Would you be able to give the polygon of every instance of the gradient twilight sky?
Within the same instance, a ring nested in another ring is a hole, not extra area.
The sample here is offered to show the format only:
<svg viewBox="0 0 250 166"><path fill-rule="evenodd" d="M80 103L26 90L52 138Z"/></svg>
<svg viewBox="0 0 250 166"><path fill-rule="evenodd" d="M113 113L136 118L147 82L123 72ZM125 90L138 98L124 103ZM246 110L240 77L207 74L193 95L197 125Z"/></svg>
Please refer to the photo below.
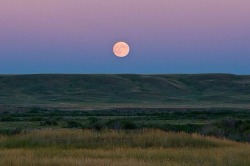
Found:
<svg viewBox="0 0 250 166"><path fill-rule="evenodd" d="M124 0L6 0L0 0L0 73L12 74L17 73L119 73L220 73L250 74L250 0ZM122 59L115 57L112 51L113 46L116 41L125 41L130 45L131 51L128 57Z"/></svg>

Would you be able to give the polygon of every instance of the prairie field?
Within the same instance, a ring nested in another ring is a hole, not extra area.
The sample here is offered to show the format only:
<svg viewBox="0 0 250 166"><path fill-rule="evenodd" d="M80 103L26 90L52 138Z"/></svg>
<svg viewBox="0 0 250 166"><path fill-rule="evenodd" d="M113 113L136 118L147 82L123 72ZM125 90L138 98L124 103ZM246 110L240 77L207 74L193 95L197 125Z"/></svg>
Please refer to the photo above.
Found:
<svg viewBox="0 0 250 166"><path fill-rule="evenodd" d="M0 75L0 166L35 166L39 165L58 166L84 165L95 166L117 166L177 165L246 166L250 165L250 76L226 74L166 75L82 75L67 74L42 75Z"/></svg>
<svg viewBox="0 0 250 166"><path fill-rule="evenodd" d="M194 165L250 165L250 145L247 143L240 143L224 139L219 139L212 137L206 137L196 134L176 133L157 130L148 130L150 129L128 131L122 130L117 131L109 130L98 131L77 129L42 129L10 136L1 136L0 141L0 165L9 165L13 166L30 165L88 165L92 166L107 165L127 165L131 166L136 165Z"/></svg>

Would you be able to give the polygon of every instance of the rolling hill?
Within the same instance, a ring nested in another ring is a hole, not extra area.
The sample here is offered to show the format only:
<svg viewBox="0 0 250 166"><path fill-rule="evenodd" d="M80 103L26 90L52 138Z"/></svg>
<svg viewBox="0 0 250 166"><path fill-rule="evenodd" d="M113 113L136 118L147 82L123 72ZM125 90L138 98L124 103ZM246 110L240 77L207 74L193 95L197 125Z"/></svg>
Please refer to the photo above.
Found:
<svg viewBox="0 0 250 166"><path fill-rule="evenodd" d="M250 102L250 76L226 74L220 74L170 75L118 75L87 75L43 74L39 75L0 75L0 105L42 105L65 106L94 106L103 105L110 106L121 105L126 106L135 105L148 106L153 105L157 106L166 105L218 105L222 104L235 105L248 105Z"/></svg>

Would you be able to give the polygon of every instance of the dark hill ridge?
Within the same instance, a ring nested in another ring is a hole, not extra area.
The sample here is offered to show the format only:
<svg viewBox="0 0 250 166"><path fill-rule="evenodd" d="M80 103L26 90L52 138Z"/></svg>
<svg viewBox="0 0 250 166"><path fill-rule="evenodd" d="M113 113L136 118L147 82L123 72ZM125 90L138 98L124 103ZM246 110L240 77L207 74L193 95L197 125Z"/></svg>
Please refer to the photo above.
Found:
<svg viewBox="0 0 250 166"><path fill-rule="evenodd" d="M109 105L116 104L152 104L190 104L205 103L244 104L250 104L250 76L243 76L227 74L207 74L185 75L101 75L76 75L52 74L50 75L0 75L0 104L21 104L25 105L34 104L49 104L58 105L63 103L66 105L68 104L93 105L101 103Z"/></svg>

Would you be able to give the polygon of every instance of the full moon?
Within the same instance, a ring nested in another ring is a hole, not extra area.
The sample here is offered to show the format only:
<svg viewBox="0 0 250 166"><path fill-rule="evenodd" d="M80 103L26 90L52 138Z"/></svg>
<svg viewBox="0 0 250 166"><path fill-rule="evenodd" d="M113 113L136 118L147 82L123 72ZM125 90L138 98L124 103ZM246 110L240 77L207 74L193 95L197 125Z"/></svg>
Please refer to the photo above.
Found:
<svg viewBox="0 0 250 166"><path fill-rule="evenodd" d="M130 50L129 45L127 43L123 42L118 42L114 45L113 50L114 54L118 57L124 57L128 55Z"/></svg>

